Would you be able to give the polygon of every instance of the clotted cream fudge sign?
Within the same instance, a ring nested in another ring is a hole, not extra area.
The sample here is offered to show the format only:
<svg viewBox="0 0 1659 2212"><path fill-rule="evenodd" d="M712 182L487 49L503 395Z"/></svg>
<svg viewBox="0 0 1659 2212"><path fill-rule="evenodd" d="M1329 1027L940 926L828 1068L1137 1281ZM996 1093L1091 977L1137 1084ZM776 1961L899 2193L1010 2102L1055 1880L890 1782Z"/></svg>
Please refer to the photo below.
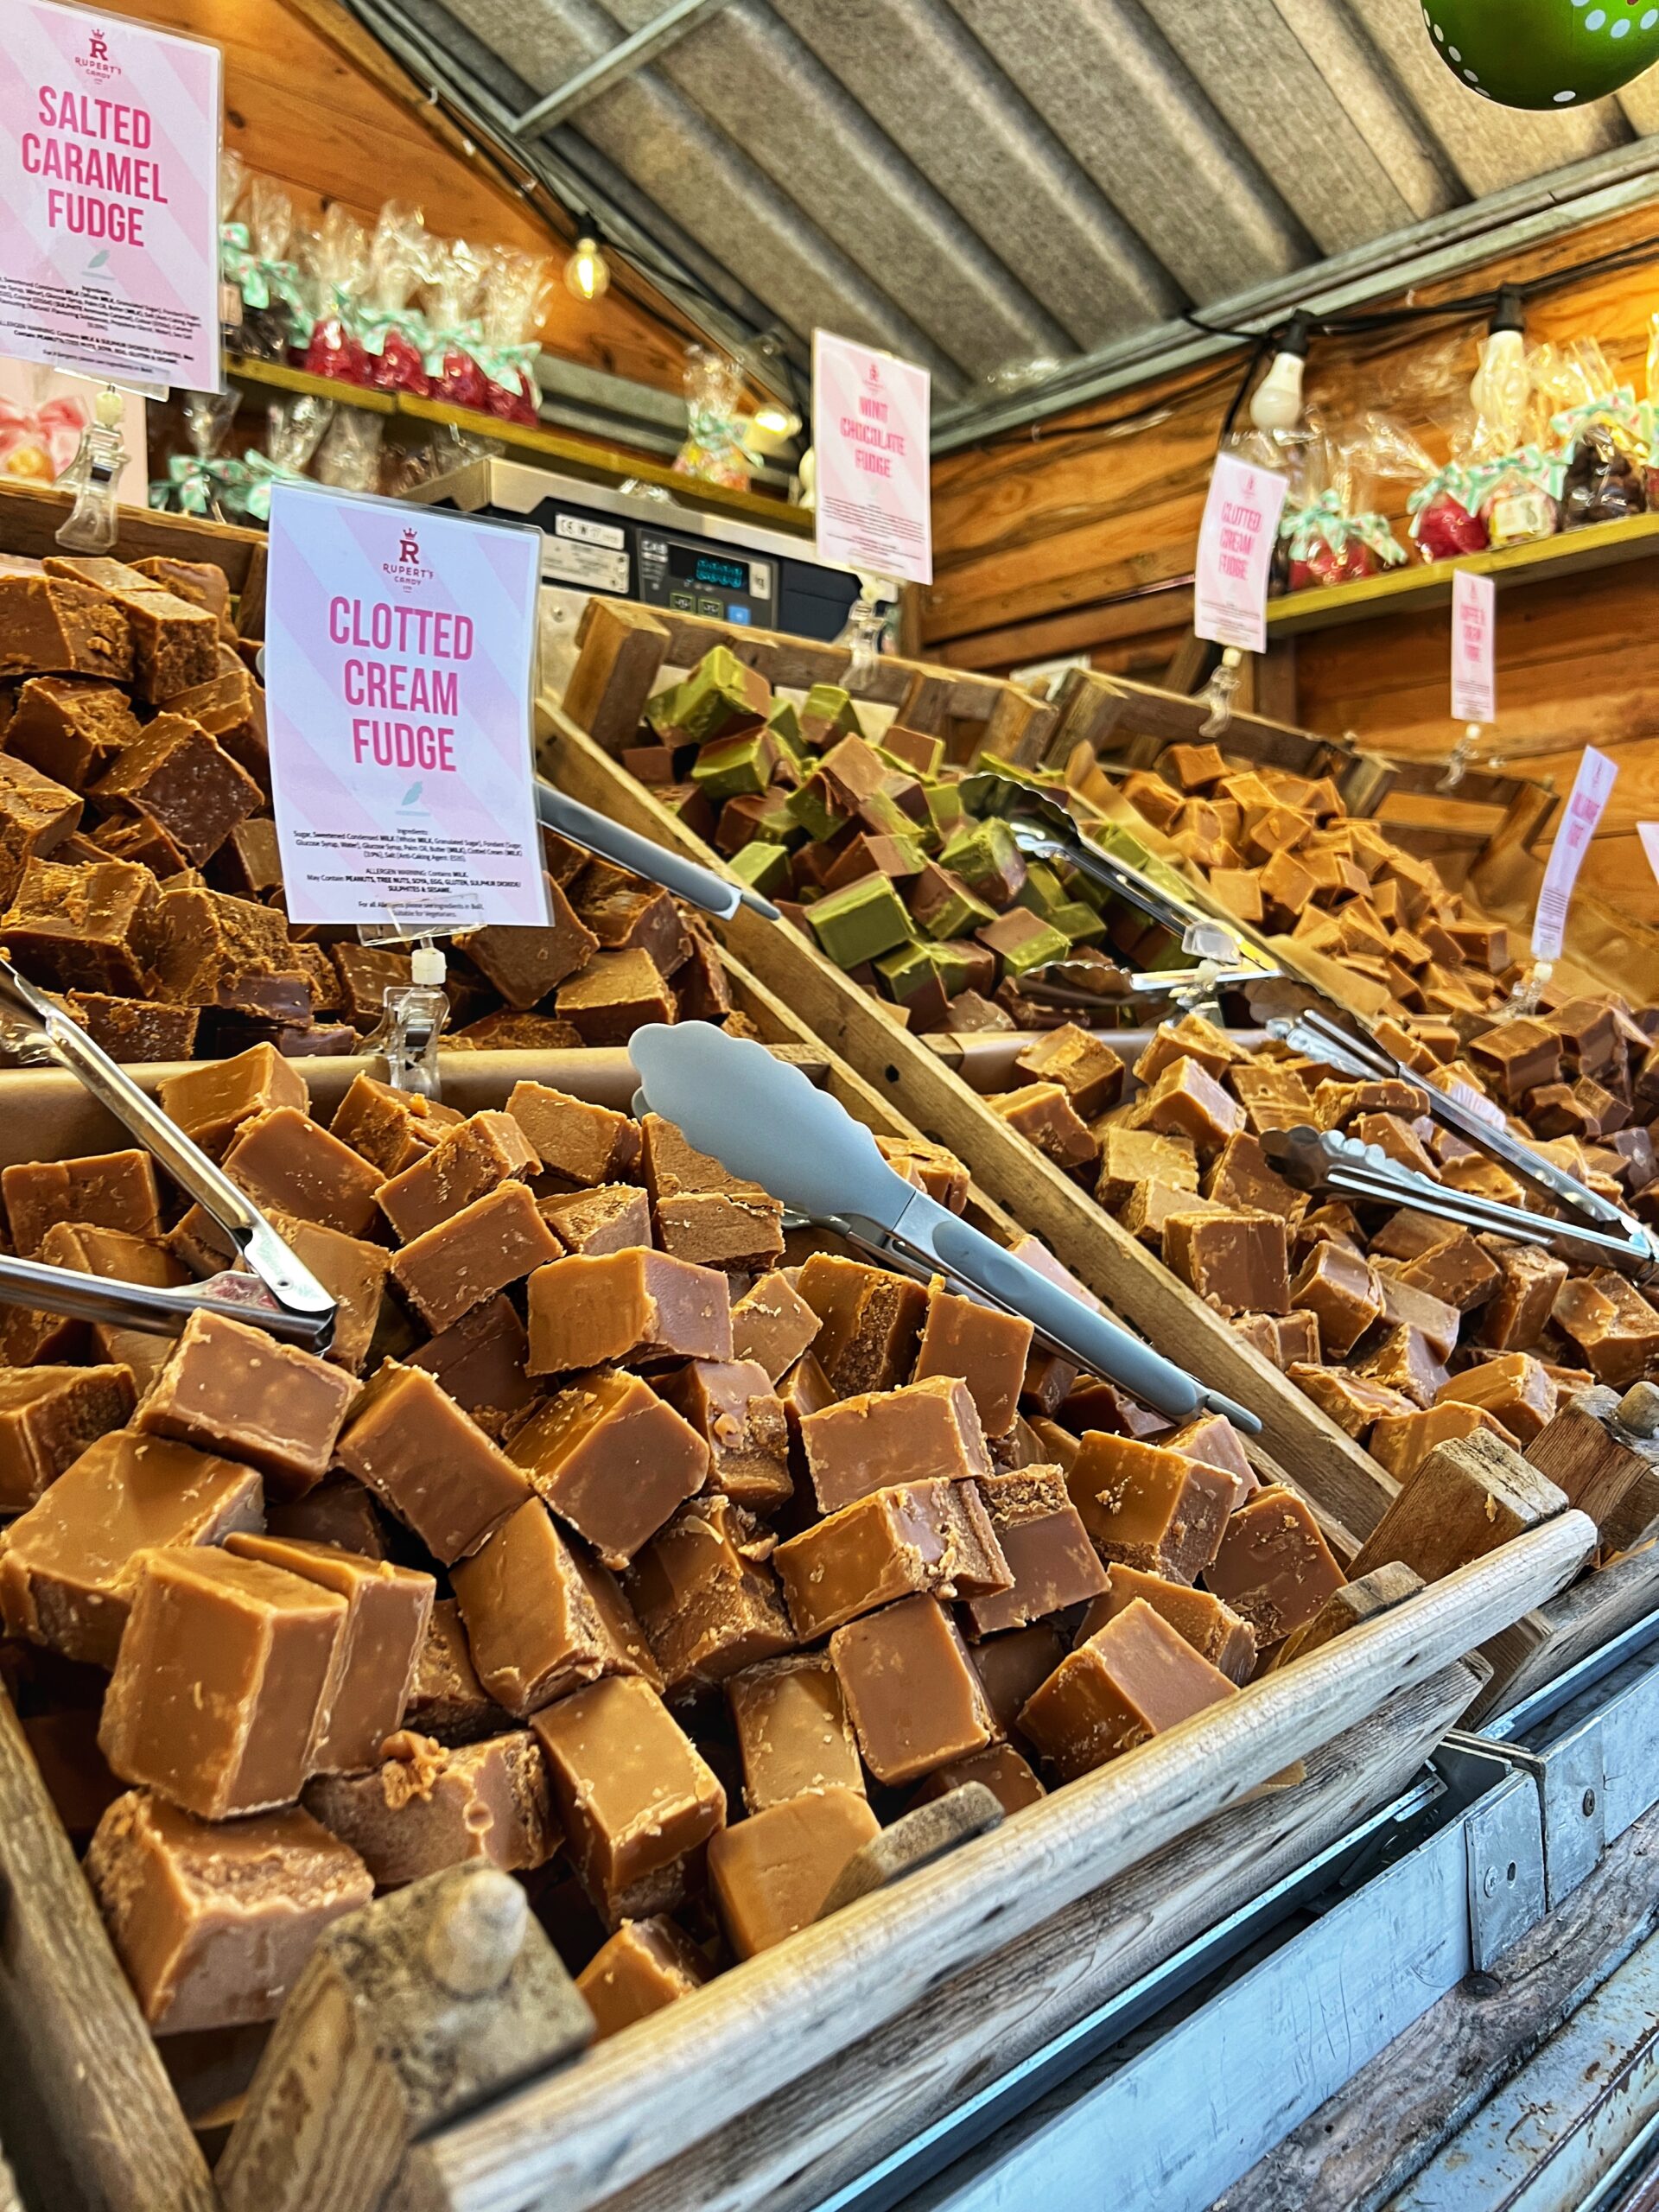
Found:
<svg viewBox="0 0 1659 2212"><path fill-rule="evenodd" d="M302 486L273 487L270 529L265 673L273 804L290 921L444 933L490 925L543 925L549 920L534 798L531 721L540 556L540 531Z"/></svg>
<svg viewBox="0 0 1659 2212"><path fill-rule="evenodd" d="M7 0L0 51L0 353L86 376L198 390L223 390L218 311L218 168L220 146L221 56L216 46L49 0Z"/></svg>

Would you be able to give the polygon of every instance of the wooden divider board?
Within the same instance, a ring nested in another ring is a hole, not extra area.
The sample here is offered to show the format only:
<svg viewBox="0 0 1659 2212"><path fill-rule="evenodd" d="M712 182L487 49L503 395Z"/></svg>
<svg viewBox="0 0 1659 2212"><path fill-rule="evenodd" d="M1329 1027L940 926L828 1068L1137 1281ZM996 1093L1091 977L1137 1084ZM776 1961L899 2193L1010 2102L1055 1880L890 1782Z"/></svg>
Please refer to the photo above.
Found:
<svg viewBox="0 0 1659 2212"><path fill-rule="evenodd" d="M213 523L190 517L124 505L118 508L118 537L112 556L130 563L153 556L213 563L224 570L238 601L238 626L243 634L257 638L264 635L267 539L264 531ZM73 502L69 493L13 480L0 480L0 552L37 560L65 553L55 539Z"/></svg>

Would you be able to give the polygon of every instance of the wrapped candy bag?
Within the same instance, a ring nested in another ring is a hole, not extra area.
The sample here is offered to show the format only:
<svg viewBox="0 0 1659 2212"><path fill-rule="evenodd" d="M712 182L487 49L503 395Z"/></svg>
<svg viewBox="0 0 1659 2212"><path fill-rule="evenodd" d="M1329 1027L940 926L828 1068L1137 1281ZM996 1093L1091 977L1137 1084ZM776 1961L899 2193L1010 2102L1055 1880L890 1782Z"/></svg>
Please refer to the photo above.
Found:
<svg viewBox="0 0 1659 2212"><path fill-rule="evenodd" d="M484 346L479 315L487 262L486 254L463 239L436 242L430 261L425 309L429 334L425 362L434 398L480 412L487 411L489 380L477 357Z"/></svg>
<svg viewBox="0 0 1659 2212"><path fill-rule="evenodd" d="M541 349L538 332L550 288L550 265L546 257L513 249L497 247L487 250L481 302L482 346L477 358L488 379L485 410L498 417L534 427L539 418L540 391L535 376L535 363Z"/></svg>
<svg viewBox="0 0 1659 2212"><path fill-rule="evenodd" d="M1546 344L1536 348L1529 361L1535 390L1553 405L1548 429L1548 450L1565 464L1560 492L1560 528L1565 531L1645 512L1647 503L1643 474L1645 455L1632 388L1618 385L1598 341L1581 337L1558 346Z"/></svg>
<svg viewBox="0 0 1659 2212"><path fill-rule="evenodd" d="M221 274L238 289L242 304L240 322L226 335L232 351L249 358L282 361L291 350L303 347L309 335L309 319L302 276L294 259L295 219L290 195L274 179L257 175L249 179L245 197L245 219L221 226Z"/></svg>
<svg viewBox="0 0 1659 2212"><path fill-rule="evenodd" d="M151 482L149 496L151 507L219 520L227 519L227 510L237 505L242 472L240 461L223 454L221 448L239 406L239 395L233 388L222 393L186 392L181 395L181 409L190 451L169 457L166 475Z"/></svg>
<svg viewBox="0 0 1659 2212"><path fill-rule="evenodd" d="M1458 426L1447 440L1453 448L1451 457L1438 467L1421 443L1394 419L1371 410L1364 416L1362 448L1373 476L1410 483L1414 486L1408 497L1408 533L1424 561L1435 562L1484 550L1489 540L1478 514L1478 483L1463 450L1470 433L1465 426Z"/></svg>
<svg viewBox="0 0 1659 2212"><path fill-rule="evenodd" d="M1480 518L1486 530L1489 544L1494 550L1550 537L1560 530L1560 493L1563 468L1535 445L1528 445L1479 467L1478 474Z"/></svg>
<svg viewBox="0 0 1659 2212"><path fill-rule="evenodd" d="M429 276L433 251L421 211L390 200L383 206L368 250L365 286L357 323L367 364L367 382L375 388L429 397L432 386L424 359L430 340L424 317L412 303L412 296Z"/></svg>
<svg viewBox="0 0 1659 2212"><path fill-rule="evenodd" d="M55 481L76 458L84 429L92 419L93 385L89 383L78 392L53 391L52 386L60 381L53 371L31 364L18 364L21 393L0 396L0 476L44 485Z"/></svg>
<svg viewBox="0 0 1659 2212"><path fill-rule="evenodd" d="M1344 438L1327 435L1310 448L1303 499L1293 508L1288 503L1280 527L1288 554L1288 588L1292 592L1349 582L1403 564L1408 557L1385 516L1373 504L1373 458L1365 433Z"/></svg>
<svg viewBox="0 0 1659 2212"><path fill-rule="evenodd" d="M313 322L305 344L302 365L314 375L366 385L370 381L370 363L356 327L367 274L367 238L362 226L338 202L327 208L320 228L305 241L305 274Z"/></svg>
<svg viewBox="0 0 1659 2212"><path fill-rule="evenodd" d="M270 404L265 449L250 448L243 458L239 499L245 514L260 524L269 523L271 488L274 483L303 481L308 467L336 413L334 401L302 393Z"/></svg>
<svg viewBox="0 0 1659 2212"><path fill-rule="evenodd" d="M378 491L385 417L350 405L338 408L316 450L314 474L319 482L340 490L373 493Z"/></svg>
<svg viewBox="0 0 1659 2212"><path fill-rule="evenodd" d="M689 421L687 436L673 464L674 471L703 481L747 490L753 467L741 444L743 378L738 365L724 355L697 346L688 347L685 386Z"/></svg>

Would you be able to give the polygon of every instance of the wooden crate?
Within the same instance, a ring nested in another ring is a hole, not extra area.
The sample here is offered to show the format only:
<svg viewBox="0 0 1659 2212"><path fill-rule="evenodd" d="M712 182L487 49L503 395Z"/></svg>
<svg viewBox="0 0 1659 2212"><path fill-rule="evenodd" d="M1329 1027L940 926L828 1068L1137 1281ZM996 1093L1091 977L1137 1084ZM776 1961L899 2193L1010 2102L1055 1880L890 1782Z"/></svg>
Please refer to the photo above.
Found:
<svg viewBox="0 0 1659 2212"><path fill-rule="evenodd" d="M819 1039L899 1106L907 1120L958 1154L984 1188L1155 1347L1208 1383L1249 1407L1262 1421L1262 1444L1315 1505L1332 1541L1357 1550L1397 1491L1396 1480L1087 1194L989 1109L942 1055L901 1027L798 931L740 909L724 931L733 951ZM1510 1672L1532 1688L1659 1604L1659 1546L1593 1574L1563 1603L1561 1619L1544 1616L1493 1656L1501 1672L1491 1699L1502 1700ZM554 702L544 699L538 705L543 770L573 795L660 842L718 869L721 860Z"/></svg>
<svg viewBox="0 0 1659 2212"><path fill-rule="evenodd" d="M213 563L224 569L237 600L238 628L245 637L264 637L267 538L263 531L123 505L118 510L118 533L112 556L130 563L154 556ZM0 479L0 553L38 560L67 553L55 538L73 505L69 493Z"/></svg>

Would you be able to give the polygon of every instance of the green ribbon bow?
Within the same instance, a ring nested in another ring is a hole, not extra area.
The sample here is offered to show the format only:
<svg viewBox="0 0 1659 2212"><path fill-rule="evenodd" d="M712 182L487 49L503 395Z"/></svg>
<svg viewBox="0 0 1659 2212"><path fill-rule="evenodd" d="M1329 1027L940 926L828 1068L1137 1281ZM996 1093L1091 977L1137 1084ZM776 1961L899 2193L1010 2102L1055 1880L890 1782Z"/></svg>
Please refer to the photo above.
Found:
<svg viewBox="0 0 1659 2212"><path fill-rule="evenodd" d="M1479 497L1477 471L1459 461L1450 461L1433 474L1408 499L1408 510L1412 518L1408 531L1414 541L1419 536L1423 510L1443 493L1452 498L1468 513L1474 514Z"/></svg>
<svg viewBox="0 0 1659 2212"><path fill-rule="evenodd" d="M1583 435L1600 423L1605 425L1617 445L1632 448L1641 435L1632 386L1622 385L1607 393L1558 412L1550 418L1551 440L1564 454L1570 455Z"/></svg>

